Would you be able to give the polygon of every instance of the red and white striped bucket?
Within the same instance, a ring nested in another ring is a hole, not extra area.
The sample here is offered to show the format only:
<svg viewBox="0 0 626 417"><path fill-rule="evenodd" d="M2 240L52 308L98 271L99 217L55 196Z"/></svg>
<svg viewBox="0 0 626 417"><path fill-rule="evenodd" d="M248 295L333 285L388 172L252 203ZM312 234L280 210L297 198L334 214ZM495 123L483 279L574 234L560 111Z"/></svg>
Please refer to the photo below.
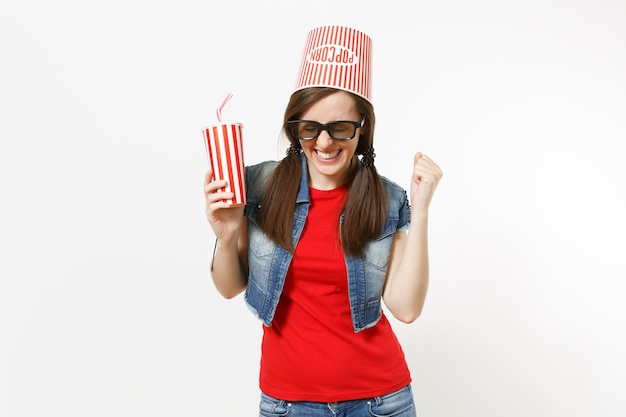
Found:
<svg viewBox="0 0 626 417"><path fill-rule="evenodd" d="M309 31L306 41L296 85L295 91L310 87L332 87L351 92L363 97L371 102L371 76L372 68L371 63L372 41L370 37L364 33L355 29L339 26L322 26Z"/></svg>
<svg viewBox="0 0 626 417"><path fill-rule="evenodd" d="M233 199L222 200L235 206L246 204L245 167L244 160L242 134L243 124L239 123L217 123L203 129L204 140L208 159L213 173L213 179L226 179L229 184L221 190L234 193Z"/></svg>

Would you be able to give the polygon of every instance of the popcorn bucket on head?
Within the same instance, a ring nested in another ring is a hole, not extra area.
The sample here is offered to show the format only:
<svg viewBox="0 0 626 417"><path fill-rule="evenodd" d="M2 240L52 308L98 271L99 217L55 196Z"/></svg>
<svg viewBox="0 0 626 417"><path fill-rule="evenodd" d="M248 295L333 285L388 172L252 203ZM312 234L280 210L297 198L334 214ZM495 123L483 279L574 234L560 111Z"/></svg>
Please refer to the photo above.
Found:
<svg viewBox="0 0 626 417"><path fill-rule="evenodd" d="M207 155L213 174L213 179L226 179L228 183L221 191L225 191L234 193L234 198L223 200L234 205L242 205L246 203L245 168L243 154L243 149L242 134L243 124L239 123L222 123L220 122L209 126L203 129L204 139Z"/></svg>
<svg viewBox="0 0 626 417"><path fill-rule="evenodd" d="M294 92L309 87L331 87L351 92L360 96L371 102L371 60L372 42L370 37L364 33L352 28L337 26L322 26L309 31L306 41L301 64Z"/></svg>

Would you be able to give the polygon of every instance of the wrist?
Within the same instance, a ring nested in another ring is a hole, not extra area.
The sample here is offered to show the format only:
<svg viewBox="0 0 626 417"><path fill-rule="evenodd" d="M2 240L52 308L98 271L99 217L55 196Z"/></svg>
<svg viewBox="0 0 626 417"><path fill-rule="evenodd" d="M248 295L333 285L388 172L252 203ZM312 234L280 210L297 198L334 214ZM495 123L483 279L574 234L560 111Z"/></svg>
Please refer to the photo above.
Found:
<svg viewBox="0 0 626 417"><path fill-rule="evenodd" d="M417 209L411 208L411 221L427 221L428 219L428 210L426 209Z"/></svg>
<svg viewBox="0 0 626 417"><path fill-rule="evenodd" d="M216 237L215 245L216 249L229 249L236 248L237 244L237 238L222 238Z"/></svg>

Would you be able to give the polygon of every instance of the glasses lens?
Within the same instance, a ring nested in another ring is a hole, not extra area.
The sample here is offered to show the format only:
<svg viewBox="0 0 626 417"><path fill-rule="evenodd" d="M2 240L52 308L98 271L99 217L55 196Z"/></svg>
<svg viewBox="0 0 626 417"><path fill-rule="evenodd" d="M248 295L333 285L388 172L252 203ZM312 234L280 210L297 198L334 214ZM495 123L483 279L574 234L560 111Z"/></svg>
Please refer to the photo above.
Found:
<svg viewBox="0 0 626 417"><path fill-rule="evenodd" d="M317 136L320 128L318 124L313 122L305 121L294 123L291 126L292 132L295 137L299 139L305 139L303 140L311 139Z"/></svg>
<svg viewBox="0 0 626 417"><path fill-rule="evenodd" d="M333 122L328 124L329 133L332 138L340 140L345 140L350 139L354 137L356 132L356 126L350 122L341 121L337 122Z"/></svg>

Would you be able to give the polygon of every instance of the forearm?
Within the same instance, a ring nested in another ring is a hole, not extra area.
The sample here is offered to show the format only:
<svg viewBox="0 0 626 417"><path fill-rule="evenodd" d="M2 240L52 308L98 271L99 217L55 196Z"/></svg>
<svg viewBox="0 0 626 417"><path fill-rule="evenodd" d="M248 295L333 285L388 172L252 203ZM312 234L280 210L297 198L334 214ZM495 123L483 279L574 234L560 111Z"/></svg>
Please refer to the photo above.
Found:
<svg viewBox="0 0 626 417"><path fill-rule="evenodd" d="M428 224L428 213L418 213L411 216L411 223L408 232L404 239L403 245L396 253L399 258L394 269L388 278L384 297L385 303L395 317L401 321L409 323L418 318L424 305L428 287L429 275L428 238L427 234Z"/></svg>
<svg viewBox="0 0 626 417"><path fill-rule="evenodd" d="M232 298L239 294L246 288L247 282L246 274L240 256L240 252L238 249L237 242L223 242L218 239L216 243L215 249L211 266L211 275L218 292L224 297L228 299Z"/></svg>

